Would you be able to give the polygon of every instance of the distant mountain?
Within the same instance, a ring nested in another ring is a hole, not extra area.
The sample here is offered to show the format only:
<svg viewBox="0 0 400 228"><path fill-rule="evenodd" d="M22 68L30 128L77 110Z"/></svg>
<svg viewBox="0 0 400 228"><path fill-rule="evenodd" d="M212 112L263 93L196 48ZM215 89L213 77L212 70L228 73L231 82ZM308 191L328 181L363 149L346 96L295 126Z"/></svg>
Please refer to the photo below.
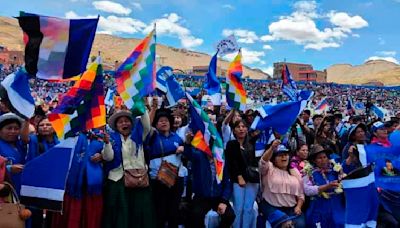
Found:
<svg viewBox="0 0 400 228"><path fill-rule="evenodd" d="M337 64L330 66L327 70L327 78L328 82L332 82L346 84L366 84L372 82L379 82L385 85L400 85L400 65L390 62L383 60L373 60L365 63L361 65L353 66L349 64Z"/></svg>
<svg viewBox="0 0 400 228"><path fill-rule="evenodd" d="M140 41L140 39L130 38L123 38L115 36L103 34L96 34L95 40L92 48L91 55L96 55L100 50L104 62L109 65L113 65L115 61L123 61ZM175 69L179 69L186 72L192 70L194 66L208 66L211 56L203 53L176 48L160 44L157 44L157 57L159 57L160 64L170 66ZM22 32L18 25L18 21L14 18L0 17L0 46L4 46L10 50L24 50L24 45L22 39ZM245 66L243 71L243 77L249 76L250 78L259 79L266 79L270 76L258 69L253 69L249 67ZM228 70L229 62L223 60L219 60L218 65L222 70Z"/></svg>

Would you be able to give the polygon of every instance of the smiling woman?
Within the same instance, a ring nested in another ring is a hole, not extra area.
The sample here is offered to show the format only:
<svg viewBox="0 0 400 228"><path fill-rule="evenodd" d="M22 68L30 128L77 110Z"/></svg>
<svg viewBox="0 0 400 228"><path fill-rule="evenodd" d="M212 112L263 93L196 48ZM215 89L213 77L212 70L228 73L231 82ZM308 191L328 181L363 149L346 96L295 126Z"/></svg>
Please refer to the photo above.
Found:
<svg viewBox="0 0 400 228"><path fill-rule="evenodd" d="M261 187L263 199L259 205L259 209L261 213L260 217L263 224L272 217L270 216L278 211L281 213L285 213L288 219L281 224L295 222L297 227L305 227L305 219L301 209L304 202L304 193L302 179L298 169L289 169L289 150L284 146L280 144L280 140L275 140L269 148L265 152L260 161L260 169L262 180L261 179L262 189Z"/></svg>

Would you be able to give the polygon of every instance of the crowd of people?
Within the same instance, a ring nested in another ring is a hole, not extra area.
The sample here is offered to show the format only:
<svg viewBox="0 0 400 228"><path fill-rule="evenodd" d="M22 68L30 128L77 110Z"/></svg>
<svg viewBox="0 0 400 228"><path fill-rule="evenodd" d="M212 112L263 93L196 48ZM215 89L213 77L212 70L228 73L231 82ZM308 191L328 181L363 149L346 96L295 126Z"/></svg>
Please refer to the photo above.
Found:
<svg viewBox="0 0 400 228"><path fill-rule="evenodd" d="M170 109L156 97L145 98L146 112L138 118L123 106L111 108L107 116L107 127L79 133L67 181L62 213L44 211L32 208L32 217L25 223L31 227L154 227L210 227L215 218L218 227L343 227L348 224L357 227L400 227L400 193L372 187L368 192L367 198L362 194L345 195L341 183L354 172L368 166L360 160L357 145L375 144L382 147L390 147L389 135L397 129L400 123L399 100L395 89L343 86L328 84L304 83L297 86L314 91L315 95L311 103L315 104L324 97L328 97L332 112L317 114L306 108L285 135L249 128L258 114L253 108L241 113L224 105L204 108L212 123L216 126L223 139L225 163L221 182L216 177L216 165L212 156L192 146L193 133L189 126L190 118L187 103L183 101ZM60 142L46 115L57 105L58 95L66 92L70 83L52 83L45 81L33 80L31 84L34 98L38 101L34 117L26 121L12 113L3 102L0 107L0 202L9 200L6 196L12 191L3 181L10 182L19 193L21 174L26 163L44 154ZM288 100L282 92L278 81L245 80L245 87L251 100L258 102L280 102ZM393 117L386 120L374 118L364 111L359 115L347 113L346 102L349 96L360 102L372 102L391 111ZM203 81L194 77L178 78L185 87L202 88ZM347 204L349 197L358 197L360 204L365 204L365 210L356 211ZM399 169L389 162L384 172L388 175L397 175ZM114 85L111 77L107 77L106 90ZM11 72L1 72L2 77ZM201 100L201 92L197 99Z"/></svg>

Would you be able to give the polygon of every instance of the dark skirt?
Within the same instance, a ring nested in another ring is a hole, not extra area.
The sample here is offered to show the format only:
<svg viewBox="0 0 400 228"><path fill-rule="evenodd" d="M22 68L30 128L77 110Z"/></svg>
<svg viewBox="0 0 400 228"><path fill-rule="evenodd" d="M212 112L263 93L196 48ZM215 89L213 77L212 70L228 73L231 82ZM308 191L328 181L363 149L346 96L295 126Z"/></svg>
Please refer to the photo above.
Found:
<svg viewBox="0 0 400 228"><path fill-rule="evenodd" d="M101 227L101 220L103 209L103 199L102 195L92 195L94 196L85 195L80 199L74 198L65 193L63 205L63 213L51 212L52 216L52 227L57 228L97 228Z"/></svg>
<svg viewBox="0 0 400 228"><path fill-rule="evenodd" d="M155 227L155 215L153 207L151 187L143 188L138 188L132 189L124 187L123 179L116 182L110 180L106 180L104 195L104 203L103 226L105 228L125 228L130 227L147 228L151 228Z"/></svg>

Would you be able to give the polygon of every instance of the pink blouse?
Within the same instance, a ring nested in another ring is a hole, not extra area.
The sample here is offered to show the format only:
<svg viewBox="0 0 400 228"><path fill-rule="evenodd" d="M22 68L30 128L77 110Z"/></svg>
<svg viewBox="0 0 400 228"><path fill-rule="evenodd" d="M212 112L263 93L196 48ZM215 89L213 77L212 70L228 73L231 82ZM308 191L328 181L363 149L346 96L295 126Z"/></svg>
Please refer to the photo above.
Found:
<svg viewBox="0 0 400 228"><path fill-rule="evenodd" d="M294 169L290 169L290 174L286 171L280 169L276 167L269 161L267 162L261 159L259 164L260 170L262 177L262 183L263 197L267 202L273 206L280 207L293 207L297 205L297 199L299 198L304 200L304 195L303 182L300 174L298 170Z"/></svg>

